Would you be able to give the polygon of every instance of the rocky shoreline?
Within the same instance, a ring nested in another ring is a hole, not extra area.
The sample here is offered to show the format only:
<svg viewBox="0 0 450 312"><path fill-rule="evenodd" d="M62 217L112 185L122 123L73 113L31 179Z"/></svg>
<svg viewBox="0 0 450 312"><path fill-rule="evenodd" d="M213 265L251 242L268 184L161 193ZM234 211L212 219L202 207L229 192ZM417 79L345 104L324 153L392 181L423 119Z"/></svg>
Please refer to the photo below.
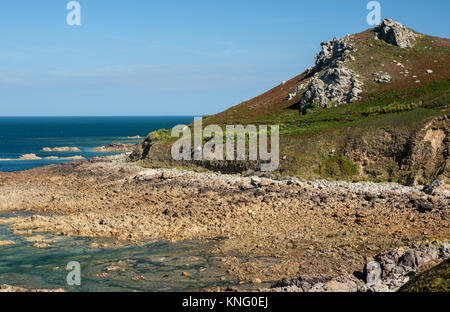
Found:
<svg viewBox="0 0 450 312"><path fill-rule="evenodd" d="M430 243L417 244L407 248L399 248L384 254L377 255L372 259L369 258L362 274L358 274L334 277L321 276L317 277L307 276L302 276L293 280L284 279L272 285L271 289L266 289L262 291L289 292L393 292L397 291L410 280L410 278L423 270L450 258L450 242L434 241Z"/></svg>
<svg viewBox="0 0 450 312"><path fill-rule="evenodd" d="M35 215L0 219L0 223L8 223L16 235L32 236L44 232L60 235L88 237L111 237L117 240L137 242L141 239L151 238L175 241L194 239L204 241L215 239L217 243L211 252L219 257L228 274L241 283L270 282L300 276L326 276L328 281L318 279L318 283L326 284L334 279L341 284L343 278L363 271L368 258L420 242L438 238L445 241L450 239L449 193L445 188L433 187L424 191L423 187L407 187L396 184L356 183L320 181L305 182L294 179L279 181L266 178L168 169L146 169L125 161L127 156L117 155L73 163L38 168L24 172L0 173L0 211L23 210L34 212ZM379 286L380 291L392 290Z"/></svg>

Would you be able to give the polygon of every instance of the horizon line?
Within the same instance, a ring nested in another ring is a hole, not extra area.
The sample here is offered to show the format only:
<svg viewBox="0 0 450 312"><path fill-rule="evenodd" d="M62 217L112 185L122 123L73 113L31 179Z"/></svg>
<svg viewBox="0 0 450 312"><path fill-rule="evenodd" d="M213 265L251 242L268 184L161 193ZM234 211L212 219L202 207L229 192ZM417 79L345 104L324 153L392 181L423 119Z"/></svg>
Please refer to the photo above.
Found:
<svg viewBox="0 0 450 312"><path fill-rule="evenodd" d="M43 117L48 118L69 117L188 117L205 116L209 114L194 114L192 115L18 115L4 116L0 116L0 118L32 118L36 117L41 118Z"/></svg>

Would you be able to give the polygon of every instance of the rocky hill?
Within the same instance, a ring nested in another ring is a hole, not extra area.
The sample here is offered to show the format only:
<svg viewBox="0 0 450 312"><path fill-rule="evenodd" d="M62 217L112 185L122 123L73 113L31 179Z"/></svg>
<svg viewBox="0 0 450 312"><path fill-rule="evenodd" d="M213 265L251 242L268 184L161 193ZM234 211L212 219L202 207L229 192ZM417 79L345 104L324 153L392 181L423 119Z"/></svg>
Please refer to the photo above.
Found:
<svg viewBox="0 0 450 312"><path fill-rule="evenodd" d="M450 76L450 40L421 34L390 19L385 19L379 26L362 32L322 43L322 49L315 58L315 65L296 77L284 82L267 92L218 114L204 118L203 124L279 124L281 161L277 175L316 179L320 178L353 180L392 181L408 184L426 184L438 179L448 183L450 169L448 159L450 147L448 137L449 130ZM171 139L166 131L153 133L135 150L129 159L150 166L177 166L170 158ZM254 173L255 166L250 162L233 163L225 162L205 162L185 165L201 166L222 171L237 171Z"/></svg>

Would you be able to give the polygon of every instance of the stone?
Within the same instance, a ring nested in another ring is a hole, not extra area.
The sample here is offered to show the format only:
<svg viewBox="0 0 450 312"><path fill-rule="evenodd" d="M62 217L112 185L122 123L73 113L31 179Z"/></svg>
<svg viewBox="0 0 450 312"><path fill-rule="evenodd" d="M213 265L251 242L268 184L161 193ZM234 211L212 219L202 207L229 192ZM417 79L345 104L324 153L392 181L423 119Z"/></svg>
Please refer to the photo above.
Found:
<svg viewBox="0 0 450 312"><path fill-rule="evenodd" d="M415 38L415 34L410 30L400 23L393 20L389 18L385 18L382 22L377 28L376 30L378 34L379 39L383 40L390 44L397 46L401 48L412 48L414 44Z"/></svg>
<svg viewBox="0 0 450 312"><path fill-rule="evenodd" d="M387 72L383 72L382 71L374 73L373 72L374 80L377 83L385 84L386 83L391 83L392 79L392 78Z"/></svg>
<svg viewBox="0 0 450 312"><path fill-rule="evenodd" d="M407 250L399 260L399 265L402 265L408 268L415 269L417 266L415 252L412 250Z"/></svg>
<svg viewBox="0 0 450 312"><path fill-rule="evenodd" d="M262 283L261 279L257 278L255 278L252 280L252 284L256 284L254 285L261 284Z"/></svg>
<svg viewBox="0 0 450 312"><path fill-rule="evenodd" d="M364 277L366 284L370 285L374 285L379 283L381 280L382 275L382 271L380 263L376 261L372 261L368 263L367 263L364 269Z"/></svg>
<svg viewBox="0 0 450 312"><path fill-rule="evenodd" d="M450 243L442 243L439 250L440 252L441 258L446 259L450 258Z"/></svg>
<svg viewBox="0 0 450 312"><path fill-rule="evenodd" d="M256 177L252 177L251 180L251 185L254 186L260 186L261 184L262 179L261 181L261 179Z"/></svg>
<svg viewBox="0 0 450 312"><path fill-rule="evenodd" d="M290 101L291 100L297 96L299 94L305 89L305 84L301 84L297 86L296 87L293 91L293 92L289 94L287 99Z"/></svg>
<svg viewBox="0 0 450 312"><path fill-rule="evenodd" d="M427 74L432 74L433 72L433 70L429 69L426 70Z"/></svg>
<svg viewBox="0 0 450 312"><path fill-rule="evenodd" d="M442 182L438 180L436 180L431 183L423 187L422 192L427 193L425 194L430 194L430 195L434 193L434 191L442 185Z"/></svg>

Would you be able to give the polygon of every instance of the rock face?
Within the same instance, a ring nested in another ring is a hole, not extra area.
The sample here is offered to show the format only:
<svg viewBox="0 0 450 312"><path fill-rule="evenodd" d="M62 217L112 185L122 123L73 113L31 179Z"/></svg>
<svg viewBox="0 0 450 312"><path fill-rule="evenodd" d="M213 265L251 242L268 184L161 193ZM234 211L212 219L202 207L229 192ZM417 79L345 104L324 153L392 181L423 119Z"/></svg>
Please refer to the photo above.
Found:
<svg viewBox="0 0 450 312"><path fill-rule="evenodd" d="M399 22L396 22L389 18L383 20L381 24L377 28L376 30L378 34L378 38L383 40L390 44L398 46L401 48L411 48L413 47L416 35Z"/></svg>
<svg viewBox="0 0 450 312"><path fill-rule="evenodd" d="M353 71L343 66L336 66L328 69L321 75L312 79L307 90L300 101L300 107L303 109L315 104L323 108L327 108L344 103L350 103L360 99L360 94L362 91L362 84L358 79L359 76Z"/></svg>
<svg viewBox="0 0 450 312"><path fill-rule="evenodd" d="M450 128L450 116L432 118L423 128L407 130L392 126L388 128L351 133L345 141L344 148L344 155L358 163L362 169L361 173L367 177L387 178L390 174L386 168L395 168L397 181L409 185L423 185L431 183L436 180L446 181L446 172L441 168L447 168L449 161L450 142L449 138ZM439 191L441 187L429 185L423 192ZM403 159L399 163L398 159Z"/></svg>
<svg viewBox="0 0 450 312"><path fill-rule="evenodd" d="M386 72L384 72L380 71L380 72L373 73L374 79L375 82L377 83L386 84L384 83L389 83L392 81L392 77Z"/></svg>

